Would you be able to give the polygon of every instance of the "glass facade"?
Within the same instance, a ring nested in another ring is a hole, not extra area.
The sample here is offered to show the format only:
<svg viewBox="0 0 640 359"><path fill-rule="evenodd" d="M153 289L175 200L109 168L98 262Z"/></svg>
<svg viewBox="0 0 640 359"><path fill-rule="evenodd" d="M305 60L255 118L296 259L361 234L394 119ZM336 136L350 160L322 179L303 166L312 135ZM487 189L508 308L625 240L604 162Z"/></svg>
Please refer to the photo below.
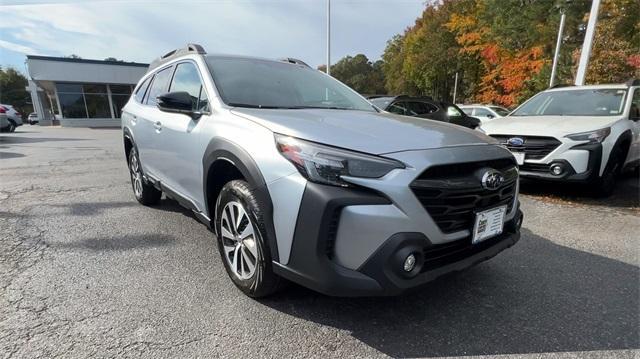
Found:
<svg viewBox="0 0 640 359"><path fill-rule="evenodd" d="M74 83L56 83L56 88L63 118L73 119L84 118L120 118L122 109L130 97L133 85L82 84Z"/></svg>

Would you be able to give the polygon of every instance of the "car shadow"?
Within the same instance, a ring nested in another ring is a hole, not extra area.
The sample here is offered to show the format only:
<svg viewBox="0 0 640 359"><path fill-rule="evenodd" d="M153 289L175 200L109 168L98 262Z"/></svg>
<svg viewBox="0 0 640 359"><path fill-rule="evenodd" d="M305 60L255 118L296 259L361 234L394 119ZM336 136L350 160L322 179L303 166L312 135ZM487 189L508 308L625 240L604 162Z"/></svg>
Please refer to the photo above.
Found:
<svg viewBox="0 0 640 359"><path fill-rule="evenodd" d="M106 210L119 208L132 207L136 205L137 203L133 201L128 202L77 202L68 204L58 205L49 205L52 207L60 208L64 208L68 209L68 214L76 216L91 216L99 214Z"/></svg>
<svg viewBox="0 0 640 359"><path fill-rule="evenodd" d="M594 190L588 186L583 184L578 184L557 182L549 182L521 179L520 188L520 192L524 194L536 197L543 197L551 200L571 202L577 202L583 204L611 207L623 208L640 209L640 178L630 172L618 179L616 188L611 196L607 197L598 197Z"/></svg>
<svg viewBox="0 0 640 359"><path fill-rule="evenodd" d="M638 267L601 256L558 245L527 230L523 230L523 237L518 244L492 260L459 274L438 279L416 292L398 297L386 298L333 298L296 286L274 297L265 299L260 302L276 310L299 318L350 332L353 337L376 350L393 357L416 357L502 354L627 349L639 347L639 303L640 273Z"/></svg>
<svg viewBox="0 0 640 359"><path fill-rule="evenodd" d="M30 137L8 136L0 136L0 143L5 144L28 144L48 142L56 142L77 141L81 141L92 140L87 138L57 138L35 137Z"/></svg>
<svg viewBox="0 0 640 359"><path fill-rule="evenodd" d="M10 152L0 152L0 159L4 159L17 158L25 157L25 155L20 153Z"/></svg>
<svg viewBox="0 0 640 359"><path fill-rule="evenodd" d="M77 241L66 242L62 243L58 242L47 242L48 245L54 248L71 249L97 251L123 251L137 249L161 247L171 245L176 241L176 237L164 234L144 234L140 235L117 236L109 237L111 236L102 237L88 238Z"/></svg>

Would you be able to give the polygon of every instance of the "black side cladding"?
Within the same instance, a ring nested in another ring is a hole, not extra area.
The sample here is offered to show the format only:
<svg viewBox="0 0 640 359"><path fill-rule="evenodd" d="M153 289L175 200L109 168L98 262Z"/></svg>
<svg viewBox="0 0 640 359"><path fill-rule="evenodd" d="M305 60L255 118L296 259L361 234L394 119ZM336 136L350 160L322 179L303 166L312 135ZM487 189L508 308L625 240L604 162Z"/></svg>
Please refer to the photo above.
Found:
<svg viewBox="0 0 640 359"><path fill-rule="evenodd" d="M205 199L209 198L208 178L209 174L209 170L215 161L220 159L224 159L231 162L242 174L245 179L250 185L259 201L264 205L263 212L266 227L268 244L271 250L271 256L274 262L279 262L279 255L273 219L273 204L267 188L266 183L258 167L255 162L246 151L236 144L220 137L213 137L205 151L203 158L203 191ZM213 208L209 208L209 202L205 201L206 209L206 213L213 222Z"/></svg>

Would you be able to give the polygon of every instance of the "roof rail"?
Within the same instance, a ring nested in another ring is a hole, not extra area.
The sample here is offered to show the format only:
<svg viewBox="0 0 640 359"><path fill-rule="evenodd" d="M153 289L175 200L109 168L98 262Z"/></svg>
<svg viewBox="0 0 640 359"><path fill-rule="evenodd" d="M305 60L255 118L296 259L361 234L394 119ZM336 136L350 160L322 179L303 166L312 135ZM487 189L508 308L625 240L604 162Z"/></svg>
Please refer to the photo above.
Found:
<svg viewBox="0 0 640 359"><path fill-rule="evenodd" d="M640 86L640 79L632 79L634 78L630 79L624 84L630 87L631 86Z"/></svg>
<svg viewBox="0 0 640 359"><path fill-rule="evenodd" d="M159 58L154 60L149 66L149 70L153 69L177 57L188 54L206 54L206 52L202 46L198 44L188 43L185 48L175 49L170 51L164 55Z"/></svg>
<svg viewBox="0 0 640 359"><path fill-rule="evenodd" d="M574 85L566 84L556 84L554 85L549 87L548 89L560 88L565 87L569 87Z"/></svg>
<svg viewBox="0 0 640 359"><path fill-rule="evenodd" d="M287 57L288 58L283 58L279 60L281 61L304 66L311 68L310 67L308 64L301 60L293 58Z"/></svg>

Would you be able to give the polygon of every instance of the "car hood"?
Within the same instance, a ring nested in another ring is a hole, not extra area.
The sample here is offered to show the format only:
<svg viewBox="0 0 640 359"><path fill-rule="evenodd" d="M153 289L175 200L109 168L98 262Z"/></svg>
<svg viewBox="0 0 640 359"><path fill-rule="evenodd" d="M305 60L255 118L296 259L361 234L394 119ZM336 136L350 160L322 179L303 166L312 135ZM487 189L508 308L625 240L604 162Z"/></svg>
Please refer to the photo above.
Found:
<svg viewBox="0 0 640 359"><path fill-rule="evenodd" d="M506 116L508 117L498 118L488 122L483 122L481 129L490 135L494 134L517 135L549 136L560 137L570 134L595 130L607 127L618 120L620 116Z"/></svg>
<svg viewBox="0 0 640 359"><path fill-rule="evenodd" d="M487 144L496 142L479 132L451 124L418 118L366 111L319 109L257 109L233 108L232 113L261 124L274 132L312 141L374 154L382 154L402 151L428 149L453 146Z"/></svg>

